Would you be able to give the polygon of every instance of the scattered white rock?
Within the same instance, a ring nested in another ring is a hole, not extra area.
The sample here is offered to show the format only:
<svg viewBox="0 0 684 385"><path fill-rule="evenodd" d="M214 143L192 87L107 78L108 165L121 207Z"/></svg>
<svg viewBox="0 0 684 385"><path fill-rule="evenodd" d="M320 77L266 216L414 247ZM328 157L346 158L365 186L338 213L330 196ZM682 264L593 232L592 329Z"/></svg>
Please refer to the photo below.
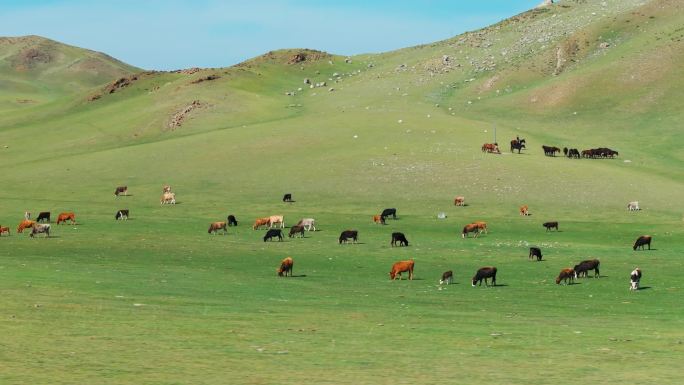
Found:
<svg viewBox="0 0 684 385"><path fill-rule="evenodd" d="M398 121L399 124L403 123L403 121L404 120L400 119Z"/></svg>

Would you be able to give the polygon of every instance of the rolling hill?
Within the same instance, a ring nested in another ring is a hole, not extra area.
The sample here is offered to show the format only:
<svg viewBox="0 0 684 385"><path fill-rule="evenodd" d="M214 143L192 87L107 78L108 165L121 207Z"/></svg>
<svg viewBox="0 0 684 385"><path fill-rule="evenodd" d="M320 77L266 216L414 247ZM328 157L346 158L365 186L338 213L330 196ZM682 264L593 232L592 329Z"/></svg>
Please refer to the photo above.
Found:
<svg viewBox="0 0 684 385"><path fill-rule="evenodd" d="M3 383L227 383L434 383L449 380L520 384L553 383L588 374L604 383L681 383L682 327L681 293L684 156L681 129L684 74L684 3L676 0L564 0L446 40L390 52L347 57L303 48L277 50L227 68L195 68L166 72L141 70L101 54L36 37L0 38L0 158L4 167L0 203L0 224L15 226L25 211L76 211L78 226L52 224L54 237L44 240L16 234L0 239L0 308L6 310L0 324L8 337L2 341ZM249 227L254 218L283 213L288 226L303 217L315 217L318 230L305 238L269 243ZM598 256L603 277L560 288L553 280L561 268ZM610 147L620 152L616 159L572 159L544 156L541 145L576 148ZM469 279L476 267L495 264L501 273L496 289L471 289ZM417 280L388 283L386 274L393 261L414 258ZM240 223L225 236L207 236L207 222L222 220L234 213ZM461 239L463 224L487 220L490 232L476 239ZM276 279L274 270L285 255L294 257L296 278ZM637 265L644 269L644 291L628 293L629 272ZM384 207L396 207L400 218L380 227L369 220ZM159 195L164 184L171 184L179 199L176 207L159 206ZM642 233L654 236L654 251L632 252L631 243ZM359 229L360 244L337 245L340 230ZM412 246L390 248L389 233L404 231ZM435 284L443 270L456 272L456 284L445 288ZM510 153L507 143L518 135L529 145L520 155ZM531 244L543 248L544 262L526 261ZM500 142L502 155L481 153L482 143ZM115 211L130 208L130 221L114 222ZM127 184L132 196L114 198L114 187ZM542 221L559 220L559 232L544 232ZM627 213L625 204L639 199L643 211ZM453 207L455 195L466 196L466 207ZM518 216L519 205L529 204L531 217ZM296 203L286 205L279 198L291 192ZM414 368L397 376L396 367Z"/></svg>

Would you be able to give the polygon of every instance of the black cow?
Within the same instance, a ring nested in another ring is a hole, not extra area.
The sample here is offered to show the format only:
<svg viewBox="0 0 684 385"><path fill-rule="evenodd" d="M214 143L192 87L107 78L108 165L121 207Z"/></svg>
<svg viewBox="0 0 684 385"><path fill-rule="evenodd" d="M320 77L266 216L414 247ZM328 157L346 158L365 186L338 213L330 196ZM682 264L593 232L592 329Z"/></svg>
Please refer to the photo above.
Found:
<svg viewBox="0 0 684 385"><path fill-rule="evenodd" d="M453 283L453 272L454 271L450 270L445 272L442 274L442 277L439 282L440 282L440 284L446 283L447 285Z"/></svg>
<svg viewBox="0 0 684 385"><path fill-rule="evenodd" d="M284 194L283 198L283 202L292 202L292 194L288 193L287 193L285 194Z"/></svg>
<svg viewBox="0 0 684 385"><path fill-rule="evenodd" d="M298 235L303 238L304 236L304 227L300 225L295 225L290 228L289 235L287 235L291 238L296 237L294 236Z"/></svg>
<svg viewBox="0 0 684 385"><path fill-rule="evenodd" d="M592 260L585 260L574 266L574 270L576 273L578 278L584 277L588 277L588 271L594 270L594 278L600 278L600 274L599 270L600 262L597 258Z"/></svg>
<svg viewBox="0 0 684 385"><path fill-rule="evenodd" d="M570 149L567 156L570 158L573 158L580 159L580 153L578 149L574 148L573 148L571 149Z"/></svg>
<svg viewBox="0 0 684 385"><path fill-rule="evenodd" d="M45 221L49 223L50 223L50 212L40 212L36 220L36 222L40 222L38 223Z"/></svg>
<svg viewBox="0 0 684 385"><path fill-rule="evenodd" d="M638 237L633 246L633 250L636 251L639 247L643 250L645 245L647 245L649 250L650 250L651 240L652 242L652 237L648 235L643 235L643 236Z"/></svg>
<svg viewBox="0 0 684 385"><path fill-rule="evenodd" d="M543 227L545 227L547 231L549 231L554 228L557 230L555 231L559 231L558 221L554 221L552 222L547 222L543 223Z"/></svg>
<svg viewBox="0 0 684 385"><path fill-rule="evenodd" d="M538 262L542 260L542 253L540 248L536 247L530 247L528 260L529 259L533 259L535 256Z"/></svg>
<svg viewBox="0 0 684 385"><path fill-rule="evenodd" d="M569 151L569 150L566 146L565 148L564 146L563 151L564 156L566 156L567 158Z"/></svg>
<svg viewBox="0 0 684 385"><path fill-rule="evenodd" d="M557 147L553 146L549 146L543 145L544 154L547 156L555 156L555 153L558 152L560 153L561 150Z"/></svg>
<svg viewBox="0 0 684 385"><path fill-rule="evenodd" d="M382 211L381 216L383 219L392 215L393 219L396 219L396 208L387 208Z"/></svg>
<svg viewBox="0 0 684 385"><path fill-rule="evenodd" d="M487 287L488 285L488 278L492 278L492 286L496 286L496 281L497 267L483 267L478 270L475 275L472 279L472 286L475 287L477 283L481 286L483 279Z"/></svg>
<svg viewBox="0 0 684 385"><path fill-rule="evenodd" d="M228 226L237 226L238 224L238 223L235 216L231 214L232 215L228 215L227 220Z"/></svg>
<svg viewBox="0 0 684 385"><path fill-rule="evenodd" d="M404 234L400 232L393 232L392 235L391 245L392 247L396 246L397 241L398 242L400 247L401 246L406 246L410 245Z"/></svg>
<svg viewBox="0 0 684 385"><path fill-rule="evenodd" d="M129 210L127 209L121 209L123 210L118 210L115 215L115 220L127 220L129 215Z"/></svg>
<svg viewBox="0 0 684 385"><path fill-rule="evenodd" d="M277 237L279 241L282 241L283 239L282 233L281 229L269 229L263 239L265 243L268 240L272 240L272 238Z"/></svg>
<svg viewBox="0 0 684 385"><path fill-rule="evenodd" d="M347 243L349 239L352 239L353 243L356 243L358 240L358 231L356 230L346 230L341 233L341 234L339 238L339 244L342 244L343 242Z"/></svg>

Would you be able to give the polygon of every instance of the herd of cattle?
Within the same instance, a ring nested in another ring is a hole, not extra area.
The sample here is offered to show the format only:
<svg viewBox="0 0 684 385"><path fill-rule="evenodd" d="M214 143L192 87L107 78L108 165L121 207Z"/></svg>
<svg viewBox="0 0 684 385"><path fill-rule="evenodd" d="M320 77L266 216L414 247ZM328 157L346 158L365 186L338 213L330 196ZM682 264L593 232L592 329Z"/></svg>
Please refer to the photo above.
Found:
<svg viewBox="0 0 684 385"><path fill-rule="evenodd" d="M557 153L559 154L563 152L564 156L575 159L586 158L594 159L605 158L613 158L619 155L619 153L609 148L604 147L593 149L584 150L580 152L578 149L564 147L561 151L560 147L541 145L545 156L555 157ZM510 141L510 150L512 154L517 150L520 155L522 149L526 149L526 139L517 138ZM484 143L481 148L482 152L490 153L501 154L498 143L494 142L495 143Z"/></svg>
<svg viewBox="0 0 684 385"><path fill-rule="evenodd" d="M600 278L599 259L583 260L572 268L563 268L556 279L556 283L573 283L576 278L588 277L588 272L594 270L594 278ZM256 231L265 226L267 231L263 238L264 242L275 239L282 241L285 224L284 215L272 215L267 217L257 218L251 228ZM26 229L31 229L30 238L43 233L47 239L50 235L51 212L40 212L35 221L30 219L30 213L27 212L17 228L17 233L21 233ZM496 285L497 268L493 266L479 268L471 281L472 286L481 285L483 280L488 287L490 278L492 286ZM402 273L408 273L408 279L412 281L415 264L413 259L394 263L389 274L391 280L402 279ZM303 218L290 228L289 237L304 237L305 231L316 231L314 218ZM235 216L230 214L225 221L211 222L208 230L208 234L228 233L228 227L237 226L238 222ZM461 234L464 239L471 233L475 233L475 239L482 233L487 233L487 222L477 221L464 226ZM384 225L388 217L397 218L397 208L386 208L381 214L372 216L373 222ZM286 257L277 270L279 276L292 275L294 261L291 257ZM343 230L338 239L339 244L358 241L358 230ZM409 247L409 242L402 232L392 232L390 246ZM164 185L160 204L176 204L175 195L169 185ZM650 251L652 236L644 235L637 238L632 250L643 249L646 245ZM76 224L75 212L63 212L58 215L56 224L67 223ZM637 267L630 275L630 290L638 290L642 272ZM542 260L542 250L537 247L529 247L529 259ZM443 273L439 282L449 284L453 282L454 273L450 270ZM129 209L119 209L115 215L115 220L128 220ZM511 142L511 148L524 149L526 140L517 138ZM550 221L542 224L548 232L552 229L559 230L558 221ZM128 195L128 186L120 186L115 189L115 196ZM638 201L628 202L627 209L631 211L640 210ZM523 205L518 209L521 216L530 216L528 205ZM465 197L457 196L454 200L454 206L465 206ZM543 146L546 154L553 154L560 152L559 148ZM10 234L9 227L0 226L0 234ZM282 202L293 202L291 194L285 194ZM605 156L612 156L609 149L597 149L596 151L608 150ZM574 153L576 149L564 150L566 154Z"/></svg>

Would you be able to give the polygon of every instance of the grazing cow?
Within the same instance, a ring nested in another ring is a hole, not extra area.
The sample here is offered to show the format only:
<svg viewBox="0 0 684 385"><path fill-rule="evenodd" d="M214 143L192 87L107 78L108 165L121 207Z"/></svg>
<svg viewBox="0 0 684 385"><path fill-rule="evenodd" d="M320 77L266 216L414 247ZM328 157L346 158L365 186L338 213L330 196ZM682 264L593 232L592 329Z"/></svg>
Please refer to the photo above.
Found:
<svg viewBox="0 0 684 385"><path fill-rule="evenodd" d="M75 213L71 212L63 212L65 213L60 213L58 216L57 222L58 226L61 222L66 223L68 219L72 224L76 224L75 217Z"/></svg>
<svg viewBox="0 0 684 385"><path fill-rule="evenodd" d="M253 226L253 230L257 230L258 229L262 226L269 226L270 224L270 217L266 217L262 218L257 218Z"/></svg>
<svg viewBox="0 0 684 385"><path fill-rule="evenodd" d="M600 271L599 273L600 262L597 258L592 260L585 260L574 266L574 270L576 273L576 278L584 277L588 277L588 271L594 270L594 278L600 278Z"/></svg>
<svg viewBox="0 0 684 385"><path fill-rule="evenodd" d="M284 218L282 215L273 215L269 217L269 226L271 229L274 225L279 224L280 224L280 228L284 228L285 227Z"/></svg>
<svg viewBox="0 0 684 385"><path fill-rule="evenodd" d="M528 205L522 205L524 206L520 206L519 211L520 215L522 216L526 216L530 215L528 211Z"/></svg>
<svg viewBox="0 0 684 385"><path fill-rule="evenodd" d="M483 221L475 221L477 222L473 222L473 224L477 225L480 232L484 232L484 233L488 234L488 232L487 223Z"/></svg>
<svg viewBox="0 0 684 385"><path fill-rule="evenodd" d="M287 257L281 261L281 263L280 267L276 270L278 275L278 276L283 277L284 275L286 278L289 272L290 277L292 276L293 272L293 260L291 257Z"/></svg>
<svg viewBox="0 0 684 385"><path fill-rule="evenodd" d="M491 278L492 280L492 286L496 286L496 281L497 267L482 267L477 271L475 276L472 279L472 285L474 288L478 282L481 287L483 279L486 286L489 286L488 279Z"/></svg>
<svg viewBox="0 0 684 385"><path fill-rule="evenodd" d="M636 211L640 210L639 203L638 201L631 201L633 202L629 202L627 206L628 211Z"/></svg>
<svg viewBox="0 0 684 385"><path fill-rule="evenodd" d="M40 222L47 221L49 224L50 220L50 212L40 212L36 220L36 222Z"/></svg>
<svg viewBox="0 0 684 385"><path fill-rule="evenodd" d="M571 149L570 149L567 156L570 158L573 158L580 159L580 153L578 149L574 148L573 148Z"/></svg>
<svg viewBox="0 0 684 385"><path fill-rule="evenodd" d="M17 229L17 233L23 233L24 228L25 229L30 228L37 222L35 222L31 220L24 220L18 225Z"/></svg>
<svg viewBox="0 0 684 385"><path fill-rule="evenodd" d="M454 205L457 206L465 206L465 198L462 196L456 196L454 200Z"/></svg>
<svg viewBox="0 0 684 385"><path fill-rule="evenodd" d="M542 253L540 248L536 247L530 247L528 259L533 259L535 256L538 262L542 260Z"/></svg>
<svg viewBox="0 0 684 385"><path fill-rule="evenodd" d="M171 192L164 192L160 200L160 204L171 204L175 205L176 203L175 197L175 193Z"/></svg>
<svg viewBox="0 0 684 385"><path fill-rule="evenodd" d="M32 226L32 230L29 237L33 237L37 234L43 233L46 234L46 238L50 236L49 234L51 225L49 224L40 224L36 223Z"/></svg>
<svg viewBox="0 0 684 385"><path fill-rule="evenodd" d="M521 140L515 139L514 139L510 141L511 147L511 153L514 153L514 149L515 151L517 149L520 155L521 150L526 148L525 145L525 139L519 139Z"/></svg>
<svg viewBox="0 0 684 385"><path fill-rule="evenodd" d="M402 246L406 246L410 245L404 234L400 232L394 232L392 233L391 246L394 247L398 242L400 247Z"/></svg>
<svg viewBox="0 0 684 385"><path fill-rule="evenodd" d="M215 222L211 223L209 227L208 232L210 235L213 231L214 234L218 233L219 230L223 230L223 234L227 234L227 222L218 221L220 222Z"/></svg>
<svg viewBox="0 0 684 385"><path fill-rule="evenodd" d="M296 224L304 227L306 231L312 231L310 230L316 231L315 224L315 220L312 218L303 218Z"/></svg>
<svg viewBox="0 0 684 385"><path fill-rule="evenodd" d="M238 223L235 216L231 214L232 215L228 215L227 220L228 226L237 226L238 224Z"/></svg>
<svg viewBox="0 0 684 385"><path fill-rule="evenodd" d="M564 156L566 156L567 158L569 151L569 150L566 146L565 148L564 146L563 151Z"/></svg>
<svg viewBox="0 0 684 385"><path fill-rule="evenodd" d="M636 269L631 272L630 279L630 291L635 290L635 291L639 290L639 285L642 274L641 270L637 267Z"/></svg>
<svg viewBox="0 0 684 385"><path fill-rule="evenodd" d="M555 231L559 231L559 226L557 221L553 221L551 222L547 222L543 223L543 227L545 227L547 231L549 231L554 228L557 230Z"/></svg>
<svg viewBox="0 0 684 385"><path fill-rule="evenodd" d="M296 225L291 227L289 233L289 237L292 238L299 234L299 235L302 239L304 236L304 232L305 230L303 226L299 225Z"/></svg>
<svg viewBox="0 0 684 385"><path fill-rule="evenodd" d="M164 184L163 189L162 193L164 194L165 193L171 193L171 186L169 185L165 185Z"/></svg>
<svg viewBox="0 0 684 385"><path fill-rule="evenodd" d="M486 143L482 145L482 152L500 154L500 151L497 143Z"/></svg>
<svg viewBox="0 0 684 385"><path fill-rule="evenodd" d="M439 282L441 284L439 285L446 283L447 285L453 283L453 272L450 270L443 273L441 278Z"/></svg>
<svg viewBox="0 0 684 385"><path fill-rule="evenodd" d="M127 195L127 186L118 186L120 187L116 187L114 195L118 197L120 195L128 196Z"/></svg>
<svg viewBox="0 0 684 385"><path fill-rule="evenodd" d="M341 233L341 234L339 238L339 244L346 243L347 243L349 239L352 239L352 242L355 243L358 241L358 231L356 230L346 230Z"/></svg>
<svg viewBox="0 0 684 385"><path fill-rule="evenodd" d="M392 216L393 219L396 219L396 208L386 208L388 209L384 209L381 214L381 217L386 218L390 216Z"/></svg>
<svg viewBox="0 0 684 385"><path fill-rule="evenodd" d="M574 283L574 279L578 276L577 275L576 271L572 268L565 268L560 271L559 275L556 279L556 284L560 284L561 281L565 281L564 284L568 285L568 280L570 283Z"/></svg>
<svg viewBox="0 0 684 385"><path fill-rule="evenodd" d="M269 229L263 239L265 243L268 240L272 240L272 238L277 237L279 241L283 241L282 230L280 229Z"/></svg>
<svg viewBox="0 0 684 385"><path fill-rule="evenodd" d="M7 227L0 226L0 236L5 233L9 234L8 235L9 237L10 233L10 229L11 228Z"/></svg>
<svg viewBox="0 0 684 385"><path fill-rule="evenodd" d="M638 237L633 246L633 250L636 251L639 247L643 250L645 245L647 245L649 250L651 245L652 237L648 235L644 235L639 237Z"/></svg>
<svg viewBox="0 0 684 385"><path fill-rule="evenodd" d="M468 237L468 233L473 232L475 232L475 238L477 238L481 232L480 227L478 224L473 223L465 225L462 232L462 238L464 238Z"/></svg>
<svg viewBox="0 0 684 385"><path fill-rule="evenodd" d="M556 152L560 153L560 148L553 146L547 146L543 145L544 154L547 156L554 156L555 158L555 154Z"/></svg>
<svg viewBox="0 0 684 385"><path fill-rule="evenodd" d="M285 193L283 197L283 202L293 202L292 198L292 194L288 193Z"/></svg>
<svg viewBox="0 0 684 385"><path fill-rule="evenodd" d="M127 209L120 209L122 210L118 210L115 215L115 220L127 220L129 215L129 210Z"/></svg>
<svg viewBox="0 0 684 385"><path fill-rule="evenodd" d="M403 279L401 274L404 272L408 272L409 277L408 278L409 280L413 280L414 262L412 259L407 261L402 261L394 263L391 270L389 274L391 280L395 280L398 276L401 281Z"/></svg>
<svg viewBox="0 0 684 385"><path fill-rule="evenodd" d="M386 224L385 219L383 216L379 215L374 215L373 218L372 217L374 223L378 224L382 224L382 225Z"/></svg>

